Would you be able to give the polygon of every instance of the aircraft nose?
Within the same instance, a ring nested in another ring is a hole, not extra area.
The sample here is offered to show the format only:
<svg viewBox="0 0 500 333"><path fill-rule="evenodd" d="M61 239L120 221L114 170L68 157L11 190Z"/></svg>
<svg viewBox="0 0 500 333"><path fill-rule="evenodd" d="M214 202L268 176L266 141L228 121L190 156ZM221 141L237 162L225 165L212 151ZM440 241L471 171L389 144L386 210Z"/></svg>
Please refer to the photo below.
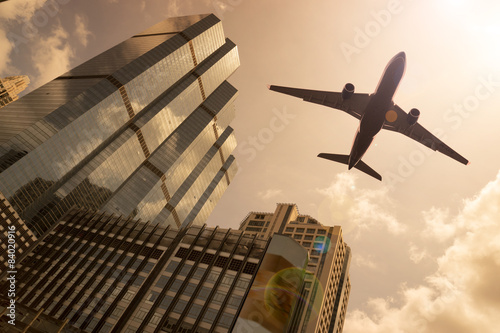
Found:
<svg viewBox="0 0 500 333"><path fill-rule="evenodd" d="M403 51L399 53L398 53L397 57L403 57L401 58L406 59L406 55L404 51Z"/></svg>

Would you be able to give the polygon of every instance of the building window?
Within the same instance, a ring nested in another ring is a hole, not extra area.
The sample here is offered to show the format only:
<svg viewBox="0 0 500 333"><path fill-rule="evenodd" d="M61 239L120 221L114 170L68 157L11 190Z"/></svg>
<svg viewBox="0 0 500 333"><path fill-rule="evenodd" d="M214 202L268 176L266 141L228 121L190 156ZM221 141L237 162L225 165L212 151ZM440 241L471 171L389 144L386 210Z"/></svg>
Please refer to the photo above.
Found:
<svg viewBox="0 0 500 333"><path fill-rule="evenodd" d="M242 301L242 296L235 295L231 295L231 297L229 298L227 306L233 308L237 309L240 305Z"/></svg>
<svg viewBox="0 0 500 333"><path fill-rule="evenodd" d="M303 241L302 246L306 247L310 247L311 246L311 242L304 242Z"/></svg>
<svg viewBox="0 0 500 333"><path fill-rule="evenodd" d="M225 296L226 295L219 292L216 292L216 293L213 298L212 301L212 302L216 304L221 304L224 300Z"/></svg>
<svg viewBox="0 0 500 333"><path fill-rule="evenodd" d="M206 270L204 269L206 268L198 267L197 268L194 273L193 276L193 277L197 279L201 279Z"/></svg>
<svg viewBox="0 0 500 333"><path fill-rule="evenodd" d="M142 271L146 273L149 273L151 271L155 264L151 262L148 262L145 266Z"/></svg>
<svg viewBox="0 0 500 333"><path fill-rule="evenodd" d="M291 227L287 227L285 230L285 232L293 232L294 230L295 229Z"/></svg>
<svg viewBox="0 0 500 333"><path fill-rule="evenodd" d="M246 290L248 288L250 280L241 278L239 279L238 279L236 283L236 287L241 289Z"/></svg>
<svg viewBox="0 0 500 333"><path fill-rule="evenodd" d="M187 304L187 302L183 300L179 299L173 310L174 313L182 313L182 312Z"/></svg>
<svg viewBox="0 0 500 333"><path fill-rule="evenodd" d="M197 304L195 304L193 303L187 315L188 317L192 318L197 319L199 315L202 308L202 306Z"/></svg>
<svg viewBox="0 0 500 333"><path fill-rule="evenodd" d="M152 291L148 296L146 300L148 302L154 303L159 295L159 293L157 292Z"/></svg>
<svg viewBox="0 0 500 333"><path fill-rule="evenodd" d="M170 273L174 272L175 269L179 263L180 262L175 261L171 261L168 265L165 270L166 272L170 272Z"/></svg>
<svg viewBox="0 0 500 333"><path fill-rule="evenodd" d="M140 308L137 312L134 318L136 321L141 322L147 314L148 310L144 308Z"/></svg>
<svg viewBox="0 0 500 333"><path fill-rule="evenodd" d="M309 234L314 234L315 233L315 229L309 229L308 227L307 232Z"/></svg>
<svg viewBox="0 0 500 333"><path fill-rule="evenodd" d="M219 320L219 321L218 325L224 328L229 328L233 320L234 316L233 314L225 313L223 313L223 314Z"/></svg>
<svg viewBox="0 0 500 333"><path fill-rule="evenodd" d="M297 228L296 231L298 233L303 233L304 232L304 228Z"/></svg>
<svg viewBox="0 0 500 333"><path fill-rule="evenodd" d="M299 239L298 240L302 239L302 236L304 235L300 234L295 234L293 238L295 239Z"/></svg>
<svg viewBox="0 0 500 333"><path fill-rule="evenodd" d="M265 222L266 221L260 221L253 220L249 221L248 225L251 226L264 226Z"/></svg>
<svg viewBox="0 0 500 333"><path fill-rule="evenodd" d="M305 235L304 240L313 240L314 238L314 236L310 235Z"/></svg>
<svg viewBox="0 0 500 333"><path fill-rule="evenodd" d="M159 289L163 289L166 285L169 279L169 278L165 276L161 276L157 283L156 282L156 287L161 288Z"/></svg>
<svg viewBox="0 0 500 333"><path fill-rule="evenodd" d="M248 227L247 226L246 231L261 232L262 230L262 228L256 227Z"/></svg>
<svg viewBox="0 0 500 333"><path fill-rule="evenodd" d="M196 288L196 285L191 283L189 283L186 287L183 293L183 295L185 295L190 297L193 293Z"/></svg>
<svg viewBox="0 0 500 333"><path fill-rule="evenodd" d="M318 234L326 234L326 230L322 229L319 229L318 232Z"/></svg>
<svg viewBox="0 0 500 333"><path fill-rule="evenodd" d="M214 310L215 309L208 308L203 318L203 322L210 324L212 324L214 320L216 317L218 311Z"/></svg>
<svg viewBox="0 0 500 333"><path fill-rule="evenodd" d="M211 291L211 288L206 287L202 287L201 291L200 289L198 296L196 297L201 300L206 300Z"/></svg>
<svg viewBox="0 0 500 333"><path fill-rule="evenodd" d="M157 313L155 313L152 317L150 321L150 324L157 325L161 319L161 315Z"/></svg>
<svg viewBox="0 0 500 333"><path fill-rule="evenodd" d="M171 286L169 290L175 292L177 292L182 284L183 281L181 280L175 280Z"/></svg>
<svg viewBox="0 0 500 333"><path fill-rule="evenodd" d="M165 295L164 299L162 301L159 306L161 308L167 310L169 306L173 299L172 297Z"/></svg>
<svg viewBox="0 0 500 333"><path fill-rule="evenodd" d="M187 276L188 272L191 270L192 266L193 265L185 264L184 264L180 272L179 271L179 275L186 276Z"/></svg>

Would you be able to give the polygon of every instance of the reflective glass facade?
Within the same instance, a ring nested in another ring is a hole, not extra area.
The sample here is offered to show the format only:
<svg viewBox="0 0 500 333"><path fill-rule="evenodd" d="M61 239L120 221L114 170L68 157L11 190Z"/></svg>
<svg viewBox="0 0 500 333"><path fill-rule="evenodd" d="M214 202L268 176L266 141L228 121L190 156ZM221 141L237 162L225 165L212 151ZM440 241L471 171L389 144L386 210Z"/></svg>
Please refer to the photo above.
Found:
<svg viewBox="0 0 500 333"><path fill-rule="evenodd" d="M239 66L237 46L224 36L221 22L213 15L196 15L165 20L93 58L0 110L0 190L35 234L41 235L74 205L94 209L103 209L109 212L171 226L176 229L193 224L202 224L236 173L234 159L231 154L236 145L233 130L229 125L234 116L234 101L238 92L226 80Z"/></svg>

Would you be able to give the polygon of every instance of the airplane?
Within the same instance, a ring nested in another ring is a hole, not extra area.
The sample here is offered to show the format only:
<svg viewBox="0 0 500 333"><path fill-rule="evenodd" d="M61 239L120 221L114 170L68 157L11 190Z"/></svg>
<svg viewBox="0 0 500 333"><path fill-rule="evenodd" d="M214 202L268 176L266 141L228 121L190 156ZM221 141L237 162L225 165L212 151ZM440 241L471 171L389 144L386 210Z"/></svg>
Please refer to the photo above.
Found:
<svg viewBox="0 0 500 333"><path fill-rule="evenodd" d="M348 170L355 168L381 181L383 177L361 160L361 159L373 141L375 136L381 129L385 129L401 133L419 142L435 151L438 151L466 165L470 162L432 134L417 122L421 112L414 107L408 114L393 102L393 97L404 74L406 65L406 56L404 52L400 52L389 61L373 94L354 93L355 88L353 84L347 83L341 92L333 92L301 89L272 85L268 85L268 89L274 91L301 98L305 101L330 107L344 111L361 121L358 129L349 155L322 153L317 156L319 157L348 165Z"/></svg>

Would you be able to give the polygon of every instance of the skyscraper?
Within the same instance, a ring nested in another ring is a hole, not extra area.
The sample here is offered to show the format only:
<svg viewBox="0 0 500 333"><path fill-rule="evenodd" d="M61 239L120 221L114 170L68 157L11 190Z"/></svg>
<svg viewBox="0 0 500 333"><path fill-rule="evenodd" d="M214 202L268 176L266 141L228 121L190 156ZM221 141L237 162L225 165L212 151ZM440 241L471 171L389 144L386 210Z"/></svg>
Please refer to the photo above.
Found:
<svg viewBox="0 0 500 333"><path fill-rule="evenodd" d="M301 296L304 301L300 310L301 316L297 325L297 332L320 332L324 333L331 332L337 333L342 332L350 290L349 268L351 256L351 250L343 240L341 226L330 227L321 225L317 220L307 215L300 215L296 204L278 204L274 213L250 212L241 224L239 229L260 239L265 239L275 234L281 234L292 238L304 247L310 254L305 281L305 285Z"/></svg>
<svg viewBox="0 0 500 333"><path fill-rule="evenodd" d="M18 99L18 95L27 87L30 81L27 75L23 75L21 76L14 76L6 77L0 80L0 108L5 106Z"/></svg>
<svg viewBox="0 0 500 333"><path fill-rule="evenodd" d="M232 153L236 145L233 130L229 125L234 116L234 101L238 92L226 80L239 66L237 46L224 36L221 22L213 15L196 15L186 17L167 19L113 47L46 84L0 110L0 190L29 228L37 235L43 234L66 212L75 205L169 225L176 229L193 224L202 224L231 181L237 170Z"/></svg>
<svg viewBox="0 0 500 333"><path fill-rule="evenodd" d="M237 230L192 226L175 231L172 227L98 213L72 209L38 241L36 248L18 265L15 288L17 313L13 315L17 327L29 325L34 313L40 313L40 319L71 332L73 327L89 332L248 332L274 332L295 331L290 328L298 314L298 301L304 282L304 270L308 259L307 251L291 238L277 235L264 240ZM8 283L0 273L0 329L9 327L5 310L11 299L6 293ZM38 322L32 321L38 332L54 332L37 326Z"/></svg>
<svg viewBox="0 0 500 333"><path fill-rule="evenodd" d="M0 275L4 272L10 270L15 270L15 263L25 256L26 252L32 244L36 241L36 237L29 229L11 206L4 196L0 192ZM10 264L12 264L11 268L9 269Z"/></svg>

